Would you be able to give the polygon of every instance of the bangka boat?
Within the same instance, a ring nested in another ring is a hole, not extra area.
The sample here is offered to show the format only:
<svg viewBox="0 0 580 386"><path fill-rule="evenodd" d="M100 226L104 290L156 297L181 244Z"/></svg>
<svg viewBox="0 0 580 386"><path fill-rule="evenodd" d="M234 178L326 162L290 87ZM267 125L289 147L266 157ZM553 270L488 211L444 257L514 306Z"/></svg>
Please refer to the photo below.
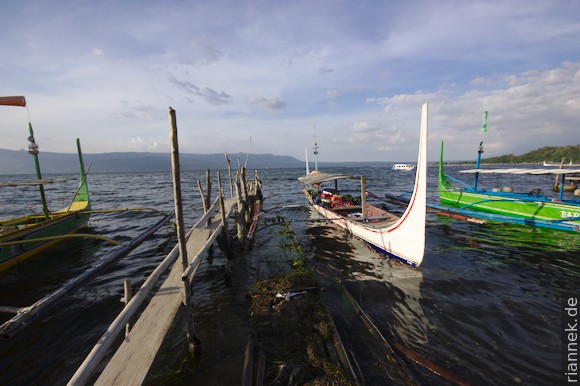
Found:
<svg viewBox="0 0 580 386"><path fill-rule="evenodd" d="M393 164L392 170L407 171L411 171L415 169L415 165L403 163Z"/></svg>
<svg viewBox="0 0 580 386"><path fill-rule="evenodd" d="M475 174L473 187L446 174L444 170L443 152L444 146L442 142L440 156L438 190L441 204L447 208L452 207L455 211L476 217L481 212L481 217L493 220L511 222L540 227L577 232L580 232L580 198L564 198L564 188L559 190L559 195L555 197L543 195L541 189L533 189L528 192L515 192L510 188L501 188L482 189L478 188L479 176L483 174L494 174L527 175L533 176L550 175L559 176L561 181L565 181L565 174L571 174L580 173L580 169L558 168L559 169L505 168L484 169L480 167L481 154L483 153L483 141L479 145L476 169L462 170L458 172ZM436 207L440 209L445 209L441 206Z"/></svg>
<svg viewBox="0 0 580 386"><path fill-rule="evenodd" d="M419 266L423 260L425 247L426 193L428 107L426 103L422 107L418 159L413 192L406 210L400 217L367 203L366 180L364 176L356 177L351 175L326 173L316 170L298 179L306 185L304 194L312 206L322 217L347 230L356 237L366 242L380 253L384 253L401 260L412 266ZM338 188L338 181L346 179L360 179L360 196L343 195ZM334 189L323 188L322 183L334 182Z"/></svg>
<svg viewBox="0 0 580 386"><path fill-rule="evenodd" d="M38 146L35 141L32 126L29 121L30 142L28 149L34 160L37 180L9 183L3 183L0 187L11 186L38 185L42 206L42 213L28 215L0 220L0 271L5 270L24 260L45 250L61 240L71 237L69 234L86 225L89 219L90 199L83 159L79 139L77 139L77 148L80 166L80 181L78 189L73 194L69 205L59 210L53 211L49 210L45 196L44 185L50 183L58 182L58 180L42 178L38 156ZM26 107L26 99L22 96L14 97L0 97L0 105Z"/></svg>

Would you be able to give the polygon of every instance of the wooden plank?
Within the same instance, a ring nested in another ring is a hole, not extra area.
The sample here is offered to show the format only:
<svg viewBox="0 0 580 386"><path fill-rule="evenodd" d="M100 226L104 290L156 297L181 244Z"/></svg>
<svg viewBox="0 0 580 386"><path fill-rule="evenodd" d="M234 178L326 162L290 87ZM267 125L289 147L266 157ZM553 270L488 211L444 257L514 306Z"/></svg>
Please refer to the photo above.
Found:
<svg viewBox="0 0 580 386"><path fill-rule="evenodd" d="M178 261L172 268L167 278L153 297L124 341L109 362L94 385L141 385L144 381L163 342L172 325L175 318L181 306L183 298L183 286L181 278L183 270L182 266ZM195 256L204 245L214 230L221 225L221 219L219 214L212 219L209 228L194 228L186 244L187 256ZM226 202L227 214L231 213L236 200L230 198Z"/></svg>

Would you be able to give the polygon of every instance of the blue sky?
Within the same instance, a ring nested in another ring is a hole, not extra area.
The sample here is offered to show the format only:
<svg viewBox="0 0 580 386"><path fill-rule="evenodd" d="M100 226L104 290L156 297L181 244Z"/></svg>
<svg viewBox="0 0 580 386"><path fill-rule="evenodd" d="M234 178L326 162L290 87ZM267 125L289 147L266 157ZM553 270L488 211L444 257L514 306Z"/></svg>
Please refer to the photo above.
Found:
<svg viewBox="0 0 580 386"><path fill-rule="evenodd" d="M29 108L0 107L0 148L16 150L26 148L28 113L41 151L75 153L75 138L80 137L85 153L128 151L169 152L168 107L176 109L181 153L247 152L251 140L252 153L272 153L304 159L305 146L311 154L315 132L320 148L319 161L413 161L416 157L421 104L429 102L429 160L437 160L441 141L445 141L445 158L449 160L475 159L484 111L489 111L484 155L521 154L543 146L580 145L580 2L575 0L405 1L295 0L291 1L187 0L161 1L5 1L0 12L0 95L25 95Z"/></svg>

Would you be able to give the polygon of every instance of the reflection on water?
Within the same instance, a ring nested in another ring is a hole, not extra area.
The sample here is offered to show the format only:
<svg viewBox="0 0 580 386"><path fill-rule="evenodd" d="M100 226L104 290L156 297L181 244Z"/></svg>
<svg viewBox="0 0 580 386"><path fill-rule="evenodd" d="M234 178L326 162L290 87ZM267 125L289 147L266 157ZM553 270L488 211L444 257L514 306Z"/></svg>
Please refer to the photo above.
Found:
<svg viewBox="0 0 580 386"><path fill-rule="evenodd" d="M397 260L389 259L382 260L382 269L383 279L389 286L396 298L396 304L391 308L394 318L393 328L397 337L403 341L405 345L415 342L421 344L428 344L428 339L427 332L430 328L429 321L424 313L420 303L421 297L420 287L423 280L423 276L420 270L405 265Z"/></svg>

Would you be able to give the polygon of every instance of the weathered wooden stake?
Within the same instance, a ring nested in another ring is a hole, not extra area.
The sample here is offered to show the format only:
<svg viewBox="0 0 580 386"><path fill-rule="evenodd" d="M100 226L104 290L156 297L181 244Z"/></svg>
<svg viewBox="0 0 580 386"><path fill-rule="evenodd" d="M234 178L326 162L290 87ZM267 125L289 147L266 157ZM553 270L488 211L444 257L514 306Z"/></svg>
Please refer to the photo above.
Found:
<svg viewBox="0 0 580 386"><path fill-rule="evenodd" d="M211 200L212 185L210 177L210 170L208 169L206 169L206 182L207 194L206 201L208 204L209 206L212 201ZM211 222L211 219L208 219L207 224L207 226L210 226Z"/></svg>
<svg viewBox="0 0 580 386"><path fill-rule="evenodd" d="M248 200L247 178L246 172L246 169L245 167L241 169L241 181L243 192L243 200L246 201Z"/></svg>
<svg viewBox="0 0 580 386"><path fill-rule="evenodd" d="M206 169L206 184L207 194L206 201L208 204L212 202L211 198L212 186L210 175L210 170L208 169Z"/></svg>
<svg viewBox="0 0 580 386"><path fill-rule="evenodd" d="M175 110L170 107L169 112L170 129L172 170L174 190L174 195L175 211L177 226L177 232L179 248L183 270L184 272L189 265L188 261L186 245L182 204L179 156L178 140L176 118ZM186 318L186 336L190 352L194 352L196 340L193 317L193 313L191 307L191 284L188 280L184 280L184 291L183 302Z"/></svg>
<svg viewBox="0 0 580 386"><path fill-rule="evenodd" d="M236 181L237 201L237 212L238 210L237 217L237 231L238 241L240 244L240 246L243 246L244 240L244 230L245 226L244 221L245 216L244 213L244 204L242 198L241 186L239 181Z"/></svg>
<svg viewBox="0 0 580 386"><path fill-rule="evenodd" d="M125 277L124 282L124 296L123 300L126 307L132 297L131 281ZM127 323L125 327L125 337L127 338L129 334L130 330L130 323Z"/></svg>
<svg viewBox="0 0 580 386"><path fill-rule="evenodd" d="M205 193L204 194L202 186L200 180L197 180L197 184L201 199L204 210L204 214L207 213L208 209L210 205L207 201Z"/></svg>
<svg viewBox="0 0 580 386"><path fill-rule="evenodd" d="M227 257L230 257L230 251L229 234L227 224L227 219L225 209L224 195L222 186L221 181L221 174L218 170L217 174L218 180L218 187L219 201L221 220L223 228L222 232L224 236L226 248L227 249L226 254Z"/></svg>
<svg viewBox="0 0 580 386"><path fill-rule="evenodd" d="M253 200L251 200L249 195L247 175L246 169L245 167L241 169L241 177L243 193L244 207L244 226L246 230L248 225L252 222L252 217Z"/></svg>
<svg viewBox="0 0 580 386"><path fill-rule="evenodd" d="M230 191L230 198L233 198L234 196L233 184L232 179L231 163L228 157L227 151L225 154L225 158L227 162L228 168L229 181Z"/></svg>

